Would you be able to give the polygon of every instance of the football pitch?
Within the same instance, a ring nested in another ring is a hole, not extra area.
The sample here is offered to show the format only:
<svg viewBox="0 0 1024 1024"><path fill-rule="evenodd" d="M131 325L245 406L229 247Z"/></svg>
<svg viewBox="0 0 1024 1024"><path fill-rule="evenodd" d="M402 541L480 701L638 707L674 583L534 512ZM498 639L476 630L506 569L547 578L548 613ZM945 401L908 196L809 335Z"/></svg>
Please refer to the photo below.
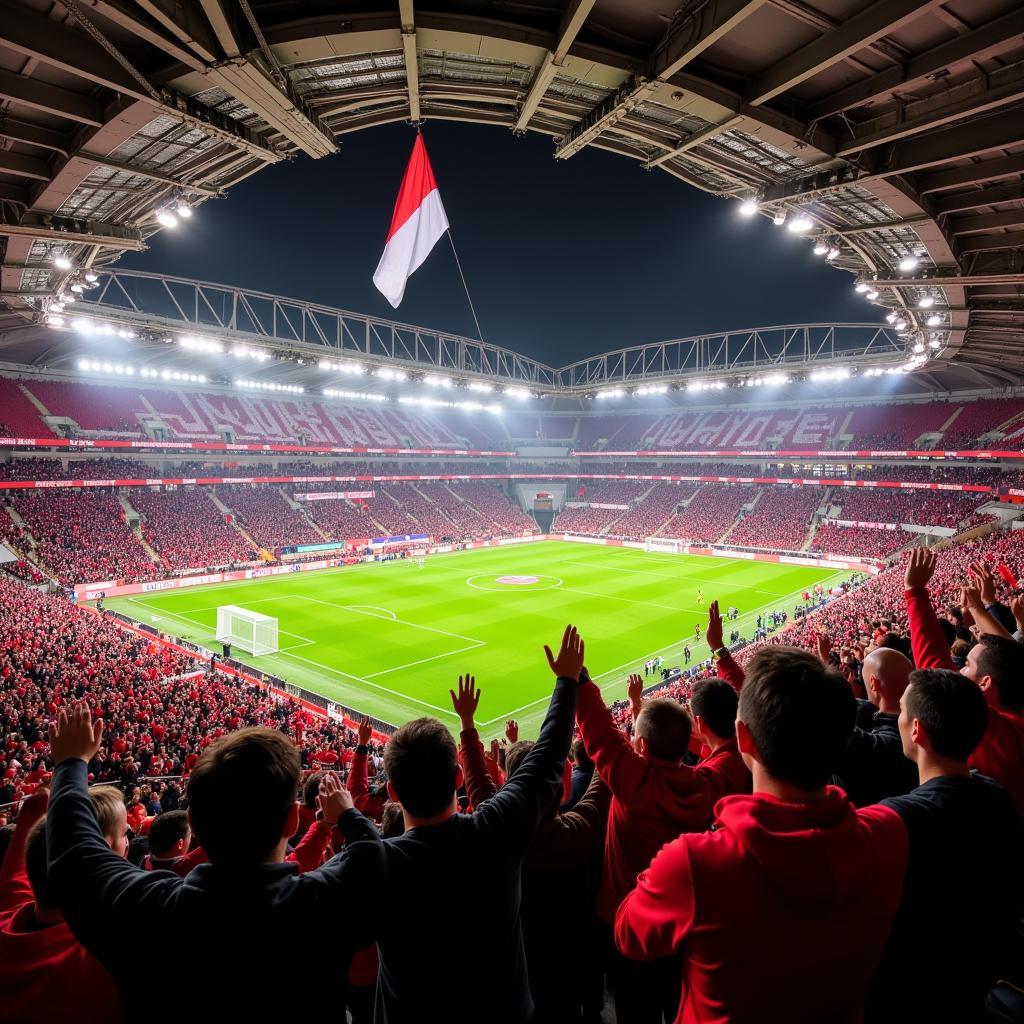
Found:
<svg viewBox="0 0 1024 1024"><path fill-rule="evenodd" d="M459 726L448 697L460 673L473 673L482 692L476 720L484 738L502 734L507 717L518 719L523 737L536 736L554 682L541 647L545 643L556 649L566 623L576 624L585 640L587 667L609 701L625 697L626 676L658 653L668 666L682 665L682 646L689 641L696 661L709 656L706 643L693 641L695 625L706 626L707 606L698 604L698 595L740 609L739 623L725 626L751 637L758 612L779 609L791 613L803 590L817 583L828 585L849 575L826 569L699 556L648 553L635 549L549 541L430 556L422 569L407 561L375 563L112 599L108 606L144 623L215 649L217 607L230 604L279 618L279 652L258 657L235 651L248 664L396 725L423 715L435 715L457 732Z"/></svg>

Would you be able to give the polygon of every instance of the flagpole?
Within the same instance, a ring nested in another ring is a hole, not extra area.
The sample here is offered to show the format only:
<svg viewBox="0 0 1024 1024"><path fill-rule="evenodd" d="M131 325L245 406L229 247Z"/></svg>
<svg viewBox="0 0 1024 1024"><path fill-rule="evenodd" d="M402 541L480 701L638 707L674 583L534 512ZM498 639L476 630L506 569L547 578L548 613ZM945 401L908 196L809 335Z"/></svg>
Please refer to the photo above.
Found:
<svg viewBox="0 0 1024 1024"><path fill-rule="evenodd" d="M454 243L451 231L449 226L447 233L452 250L471 312L476 328L478 339L483 342L482 333L475 309L461 265Z"/></svg>

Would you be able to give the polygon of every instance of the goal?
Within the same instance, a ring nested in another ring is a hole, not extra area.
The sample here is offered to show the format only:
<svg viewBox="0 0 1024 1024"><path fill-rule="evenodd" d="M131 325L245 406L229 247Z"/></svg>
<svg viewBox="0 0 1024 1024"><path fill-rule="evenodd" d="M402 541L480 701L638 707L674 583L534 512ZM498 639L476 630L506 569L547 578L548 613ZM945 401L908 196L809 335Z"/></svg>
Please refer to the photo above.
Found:
<svg viewBox="0 0 1024 1024"><path fill-rule="evenodd" d="M254 655L273 653L278 650L278 622L277 618L250 611L242 607L230 605L217 607L216 641L231 643Z"/></svg>
<svg viewBox="0 0 1024 1024"><path fill-rule="evenodd" d="M684 553L689 541L681 539L664 538L654 537L646 537L644 544L644 550L648 552L657 552L677 554Z"/></svg>

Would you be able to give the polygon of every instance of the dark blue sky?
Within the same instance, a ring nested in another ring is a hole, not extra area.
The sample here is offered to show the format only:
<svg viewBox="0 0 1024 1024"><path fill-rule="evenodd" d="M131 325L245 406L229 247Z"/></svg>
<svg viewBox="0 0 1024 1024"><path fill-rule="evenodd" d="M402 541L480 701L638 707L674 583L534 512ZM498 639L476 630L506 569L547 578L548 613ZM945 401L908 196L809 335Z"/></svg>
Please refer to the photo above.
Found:
<svg viewBox="0 0 1024 1024"><path fill-rule="evenodd" d="M518 138L504 129L431 121L423 130L485 339L557 365L614 348L723 329L818 321L881 321L880 311L854 294L852 278L812 255L810 243L757 218L740 219L734 202L713 198L660 171L647 173L633 160L589 148L566 162L554 161L552 140L534 133ZM475 333L450 248L444 239L412 280L396 313L371 284L415 133L400 123L345 136L337 155L317 161L302 156L260 172L233 189L227 198L204 203L190 223L152 238L150 252L125 256L120 266L249 287L464 334Z"/></svg>

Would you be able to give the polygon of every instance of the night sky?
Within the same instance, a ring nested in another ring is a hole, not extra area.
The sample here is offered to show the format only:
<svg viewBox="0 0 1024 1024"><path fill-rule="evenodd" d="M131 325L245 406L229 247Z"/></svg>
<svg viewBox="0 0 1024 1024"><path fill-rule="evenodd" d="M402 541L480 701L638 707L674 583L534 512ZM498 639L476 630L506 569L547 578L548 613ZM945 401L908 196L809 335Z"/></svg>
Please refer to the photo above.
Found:
<svg viewBox="0 0 1024 1024"><path fill-rule="evenodd" d="M852 277L811 254L811 244L759 217L747 220L736 215L736 203L711 197L660 171L645 172L636 161L590 148L565 162L553 160L553 140L533 132L517 139L505 129L430 121L424 135L485 339L557 366L610 349L722 329L824 321L881 322L881 311L854 294ZM118 266L248 287L473 336L475 331L450 248L444 238L412 279L396 312L371 284L415 133L398 123L344 136L338 154L316 161L302 156L254 174L223 198L205 203L188 223L150 239L150 252L127 255Z"/></svg>

